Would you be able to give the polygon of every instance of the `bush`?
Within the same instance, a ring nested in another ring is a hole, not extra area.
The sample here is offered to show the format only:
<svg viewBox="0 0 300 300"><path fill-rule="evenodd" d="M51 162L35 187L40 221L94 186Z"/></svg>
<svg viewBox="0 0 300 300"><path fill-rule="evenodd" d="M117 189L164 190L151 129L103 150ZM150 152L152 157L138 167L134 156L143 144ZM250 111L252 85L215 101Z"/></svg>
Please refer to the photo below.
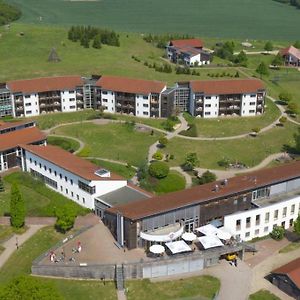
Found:
<svg viewBox="0 0 300 300"><path fill-rule="evenodd" d="M281 117L280 117L279 121L282 126L283 126L286 121L287 121L287 117L283 116Z"/></svg>
<svg viewBox="0 0 300 300"><path fill-rule="evenodd" d="M169 173L169 166L164 162L154 162L150 164L149 169L149 174L153 177L160 179L166 177Z"/></svg>
<svg viewBox="0 0 300 300"><path fill-rule="evenodd" d="M185 170L190 171L194 169L199 163L199 161L196 153L188 153L186 156L185 161L183 166Z"/></svg>
<svg viewBox="0 0 300 300"><path fill-rule="evenodd" d="M278 96L281 101L286 103L286 104L292 100L292 95L288 92L284 91L280 93L279 96Z"/></svg>
<svg viewBox="0 0 300 300"><path fill-rule="evenodd" d="M199 177L199 184L201 185L206 183L210 183L211 182L216 181L217 177L216 175L208 170L207 171L203 173L201 177Z"/></svg>
<svg viewBox="0 0 300 300"><path fill-rule="evenodd" d="M168 144L168 140L167 137L163 136L162 135L159 139L159 142L160 146L164 147Z"/></svg>
<svg viewBox="0 0 300 300"><path fill-rule="evenodd" d="M56 210L56 214L57 220L55 224L55 229L56 227L57 231L64 233L71 229L73 227L75 220L76 214L73 208L67 205L63 206L65 207L61 207L61 208Z"/></svg>
<svg viewBox="0 0 300 300"><path fill-rule="evenodd" d="M228 168L230 164L230 160L227 158L222 158L221 160L217 162L220 167Z"/></svg>
<svg viewBox="0 0 300 300"><path fill-rule="evenodd" d="M157 152L153 154L152 158L156 160L162 160L163 158L163 154L161 152L157 151Z"/></svg>
<svg viewBox="0 0 300 300"><path fill-rule="evenodd" d="M10 212L11 220L11 225L16 228L20 228L24 226L25 222L25 202L22 196L16 183L13 183L11 190Z"/></svg>
<svg viewBox="0 0 300 300"><path fill-rule="evenodd" d="M285 230L283 227L276 226L270 234L271 238L273 238L275 240L282 240L284 236Z"/></svg>
<svg viewBox="0 0 300 300"><path fill-rule="evenodd" d="M260 128L256 127L254 128L252 128L252 132L255 132L256 134L260 132Z"/></svg>
<svg viewBox="0 0 300 300"><path fill-rule="evenodd" d="M197 137L198 135L197 130L197 126L196 128L195 124L189 124L189 128L186 130L182 130L184 131L179 132L180 135L192 137Z"/></svg>

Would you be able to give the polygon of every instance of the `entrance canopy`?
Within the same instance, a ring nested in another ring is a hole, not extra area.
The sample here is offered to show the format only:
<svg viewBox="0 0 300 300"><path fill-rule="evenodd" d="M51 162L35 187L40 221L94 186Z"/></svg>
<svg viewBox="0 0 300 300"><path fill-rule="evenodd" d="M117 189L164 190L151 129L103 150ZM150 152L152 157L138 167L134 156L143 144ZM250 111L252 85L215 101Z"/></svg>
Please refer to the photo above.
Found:
<svg viewBox="0 0 300 300"><path fill-rule="evenodd" d="M165 246L167 246L173 254L184 252L188 252L193 250L182 240L179 241L171 242L165 244Z"/></svg>
<svg viewBox="0 0 300 300"><path fill-rule="evenodd" d="M169 242L178 238L183 234L184 230L183 226L180 227L180 224L176 224L178 225L167 226L161 229L159 229L149 232L140 232L140 237L145 240L155 242Z"/></svg>
<svg viewBox="0 0 300 300"><path fill-rule="evenodd" d="M219 238L215 235L211 235L209 236L203 236L198 238L198 239L203 246L205 250L210 248L222 246L224 245Z"/></svg>

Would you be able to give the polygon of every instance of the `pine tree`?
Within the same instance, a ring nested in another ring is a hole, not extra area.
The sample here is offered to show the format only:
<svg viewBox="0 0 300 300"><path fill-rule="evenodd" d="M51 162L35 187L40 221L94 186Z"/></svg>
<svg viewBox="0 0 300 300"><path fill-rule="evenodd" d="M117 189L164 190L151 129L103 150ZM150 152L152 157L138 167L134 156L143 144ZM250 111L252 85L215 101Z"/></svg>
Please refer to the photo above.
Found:
<svg viewBox="0 0 300 300"><path fill-rule="evenodd" d="M92 47L97 49L101 49L102 45L101 44L101 36L99 35L97 35L94 39Z"/></svg>
<svg viewBox="0 0 300 300"><path fill-rule="evenodd" d="M4 192L5 190L2 178L0 175L0 192Z"/></svg>
<svg viewBox="0 0 300 300"><path fill-rule="evenodd" d="M11 221L11 225L16 228L20 228L24 226L25 220L25 203L23 198L16 183L15 182L12 186L11 191L10 211Z"/></svg>

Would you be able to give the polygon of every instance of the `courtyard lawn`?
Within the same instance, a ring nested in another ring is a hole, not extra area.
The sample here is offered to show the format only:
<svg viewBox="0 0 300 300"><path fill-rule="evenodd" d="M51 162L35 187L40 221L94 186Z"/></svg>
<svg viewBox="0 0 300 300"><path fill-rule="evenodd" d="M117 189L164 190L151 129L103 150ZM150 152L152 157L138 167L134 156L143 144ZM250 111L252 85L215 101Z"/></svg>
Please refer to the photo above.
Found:
<svg viewBox="0 0 300 300"><path fill-rule="evenodd" d="M107 169L112 172L117 174L127 179L131 179L134 175L136 171L135 169L130 166L127 166L116 163L111 162L99 159L90 159L91 162L102 167Z"/></svg>
<svg viewBox="0 0 300 300"><path fill-rule="evenodd" d="M266 290L261 290L255 293L250 295L249 300L280 300L280 298L270 292Z"/></svg>
<svg viewBox="0 0 300 300"><path fill-rule="evenodd" d="M128 292L127 297L128 300L148 300L157 299L161 300L188 299L201 299L201 297L208 299L212 299L215 294L216 294L220 287L220 282L217 278L210 276L198 276L200 277L195 277L177 280L157 282L151 282L148 280L140 280L130 281L126 282L126 288L128 288Z"/></svg>
<svg viewBox="0 0 300 300"><path fill-rule="evenodd" d="M80 145L77 141L70 138L65 138L52 136L48 136L47 138L47 142L48 144L60 147L65 150L70 152L74 152L79 149Z"/></svg>
<svg viewBox="0 0 300 300"><path fill-rule="evenodd" d="M231 161L244 163L249 167L257 165L265 158L271 154L281 152L286 150L286 145L292 147L294 146L294 140L293 136L297 131L298 126L291 123L287 122L284 127L277 127L270 130L265 133L258 134L258 137L248 137L235 140L216 141L188 141L181 138L172 138L163 150L164 152L174 156L174 160L170 160L169 163L172 166L177 166L184 163L186 154L189 153L196 152L200 162L201 167L209 169L222 169L217 162L225 158Z"/></svg>
<svg viewBox="0 0 300 300"><path fill-rule="evenodd" d="M9 236L12 236L14 234L13 227L4 225L0 225L0 244L4 241L5 241L11 237Z"/></svg>
<svg viewBox="0 0 300 300"><path fill-rule="evenodd" d="M130 163L131 165L138 166L146 160L149 146L155 142L160 135L154 132L152 136L151 132L140 132L134 129L133 125L121 123L113 123L105 125L97 125L89 123L79 125L73 125L61 127L54 130L58 134L62 134L68 136L73 136L78 138L85 142L87 146L79 155L83 156L92 157L106 158Z"/></svg>
<svg viewBox="0 0 300 300"><path fill-rule="evenodd" d="M77 204L71 200L66 198L62 195L46 187L43 183L32 178L29 174L21 172L17 172L11 174L4 177L5 188L5 192L0 194L0 215L7 213L9 213L10 207L10 187L13 182L17 183L25 201L26 211L26 216L55 216L55 211L56 209L65 205L71 206L75 211L77 215L82 215L86 214L89 210L82 207Z"/></svg>
<svg viewBox="0 0 300 300"><path fill-rule="evenodd" d="M32 237L26 241L23 245L19 247L18 251L15 251L12 255L0 270L0 283L3 284L17 276L22 275L29 275L31 269L32 261L40 255L45 252L59 241L65 238L65 235L57 232L51 227L46 227L41 229ZM73 280L53 279L39 278L39 280L47 282L48 281L52 282L64 299L69 300L92 299L115 300L116 296L115 286L114 282L106 282L105 286L97 281L79 280L77 281Z"/></svg>
<svg viewBox="0 0 300 300"><path fill-rule="evenodd" d="M167 177L164 178L157 181L157 183L154 187L154 192L157 194L162 194L185 189L186 182L184 177L178 172L174 171L170 171L170 172Z"/></svg>
<svg viewBox="0 0 300 300"><path fill-rule="evenodd" d="M196 125L198 136L209 137L221 137L232 136L251 132L253 128L259 128L261 129L267 126L276 120L280 115L280 111L272 101L267 99L266 102L267 107L266 111L263 115L259 116L249 117L222 117L215 119L192 118L187 112L185 115L188 122Z"/></svg>
<svg viewBox="0 0 300 300"><path fill-rule="evenodd" d="M300 248L300 242L292 242L278 251L280 252L278 253L287 253L295 250Z"/></svg>

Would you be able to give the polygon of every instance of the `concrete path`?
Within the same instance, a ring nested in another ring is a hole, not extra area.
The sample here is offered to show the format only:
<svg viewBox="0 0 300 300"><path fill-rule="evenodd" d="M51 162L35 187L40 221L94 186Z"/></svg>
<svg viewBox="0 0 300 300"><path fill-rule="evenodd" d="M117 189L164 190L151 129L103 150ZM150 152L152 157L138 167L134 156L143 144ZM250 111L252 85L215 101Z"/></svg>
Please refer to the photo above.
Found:
<svg viewBox="0 0 300 300"><path fill-rule="evenodd" d="M117 160L110 159L99 157L83 157L86 159L90 159L101 160L113 163L120 164L120 165L127 166L128 164L129 163ZM136 170L139 169L135 166L131 165L132 168Z"/></svg>
<svg viewBox="0 0 300 300"><path fill-rule="evenodd" d="M183 171L181 167L171 167L170 170L173 170L178 172L182 175L184 176L186 183L186 187L185 187L186 189L191 187L192 185L192 181L191 176L187 173Z"/></svg>
<svg viewBox="0 0 300 300"><path fill-rule="evenodd" d="M25 220L25 225L29 226L32 225L45 225L47 226L54 225L56 221L56 217L26 217ZM2 216L0 218L0 225L5 225L9 226L11 225L10 221L10 217Z"/></svg>
<svg viewBox="0 0 300 300"><path fill-rule="evenodd" d="M118 289L117 294L117 296L118 300L126 300L127 298L125 292L125 290L119 291Z"/></svg>
<svg viewBox="0 0 300 300"><path fill-rule="evenodd" d="M37 231L43 227L45 226L43 225L30 225L27 231L21 235L18 235L14 234L10 239L3 243L3 246L5 249L0 256L0 268L2 267L12 254L13 252L17 250L16 243L18 240L18 246L20 246L27 240L34 235Z"/></svg>

